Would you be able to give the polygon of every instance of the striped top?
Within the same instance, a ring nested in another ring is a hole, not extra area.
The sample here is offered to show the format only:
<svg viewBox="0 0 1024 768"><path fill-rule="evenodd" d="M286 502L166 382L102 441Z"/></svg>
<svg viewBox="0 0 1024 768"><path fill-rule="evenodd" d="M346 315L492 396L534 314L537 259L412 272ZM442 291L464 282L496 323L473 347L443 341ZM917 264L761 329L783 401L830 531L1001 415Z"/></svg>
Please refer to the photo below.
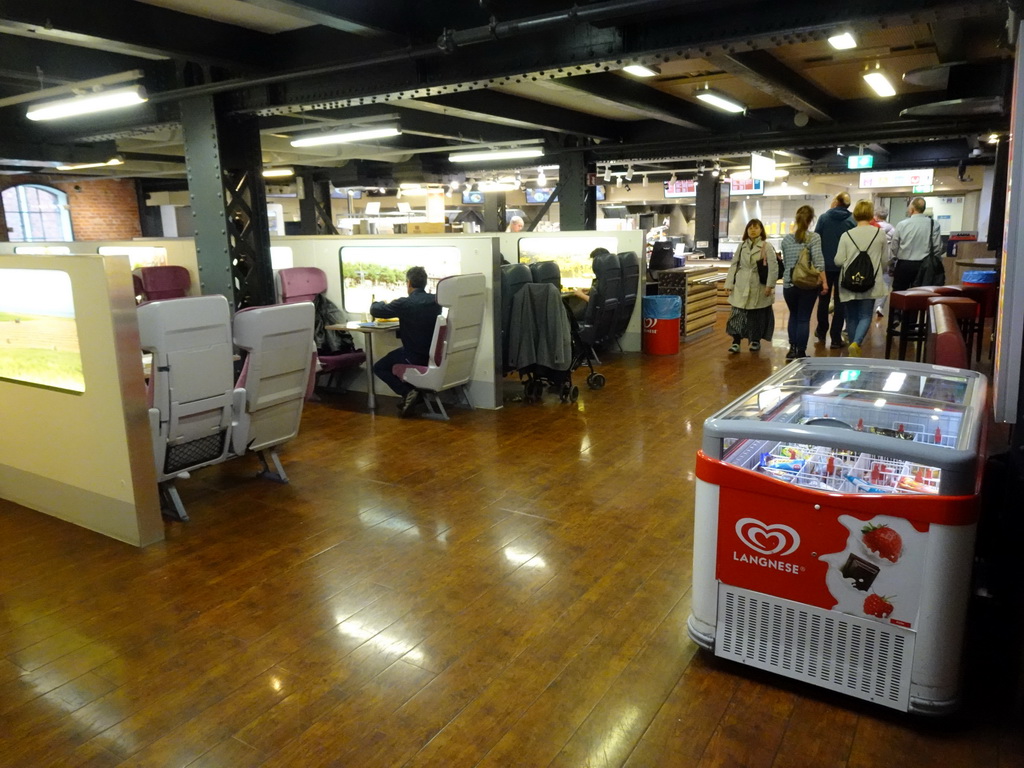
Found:
<svg viewBox="0 0 1024 768"><path fill-rule="evenodd" d="M785 236L782 241L781 246L784 264L783 283L784 288L792 287L792 271L795 266L804 247L809 247L812 265L821 270L825 269L824 257L821 246L821 238L818 234L807 230L805 242L798 242L792 233Z"/></svg>

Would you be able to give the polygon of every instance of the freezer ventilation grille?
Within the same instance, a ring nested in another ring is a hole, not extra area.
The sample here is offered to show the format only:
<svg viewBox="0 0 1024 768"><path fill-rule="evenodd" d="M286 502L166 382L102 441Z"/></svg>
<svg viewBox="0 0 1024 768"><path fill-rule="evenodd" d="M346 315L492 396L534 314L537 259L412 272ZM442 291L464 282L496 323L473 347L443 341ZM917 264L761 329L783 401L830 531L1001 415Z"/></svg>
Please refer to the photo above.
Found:
<svg viewBox="0 0 1024 768"><path fill-rule="evenodd" d="M912 631L720 584L715 650L716 655L904 711L908 709L911 666L913 659L914 635Z"/></svg>

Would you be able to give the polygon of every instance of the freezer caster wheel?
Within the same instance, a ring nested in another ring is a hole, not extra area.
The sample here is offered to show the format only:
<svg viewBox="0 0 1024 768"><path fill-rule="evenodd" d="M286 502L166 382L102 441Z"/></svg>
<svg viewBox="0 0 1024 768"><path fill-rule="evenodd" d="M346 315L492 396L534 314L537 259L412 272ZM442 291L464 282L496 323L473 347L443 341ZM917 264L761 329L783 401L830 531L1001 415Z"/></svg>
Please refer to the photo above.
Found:
<svg viewBox="0 0 1024 768"><path fill-rule="evenodd" d="M594 390L598 390L603 388L606 382L605 376L599 373L591 373L587 378L587 383L590 388Z"/></svg>
<svg viewBox="0 0 1024 768"><path fill-rule="evenodd" d="M575 402L578 398L579 392L579 388L567 382L561 387L560 398L562 403Z"/></svg>

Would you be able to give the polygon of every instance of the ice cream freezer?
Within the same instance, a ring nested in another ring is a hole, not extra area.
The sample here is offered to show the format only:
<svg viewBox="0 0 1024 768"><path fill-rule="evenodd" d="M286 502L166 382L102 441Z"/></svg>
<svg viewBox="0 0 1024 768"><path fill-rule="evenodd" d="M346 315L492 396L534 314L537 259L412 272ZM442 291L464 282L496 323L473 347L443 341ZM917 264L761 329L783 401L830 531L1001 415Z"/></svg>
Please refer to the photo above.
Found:
<svg viewBox="0 0 1024 768"><path fill-rule="evenodd" d="M694 641L719 656L904 711L939 714L956 708L978 508L987 389L986 377L972 371L899 361L805 357L790 364L705 421L701 451L697 455L692 608L687 630Z"/></svg>

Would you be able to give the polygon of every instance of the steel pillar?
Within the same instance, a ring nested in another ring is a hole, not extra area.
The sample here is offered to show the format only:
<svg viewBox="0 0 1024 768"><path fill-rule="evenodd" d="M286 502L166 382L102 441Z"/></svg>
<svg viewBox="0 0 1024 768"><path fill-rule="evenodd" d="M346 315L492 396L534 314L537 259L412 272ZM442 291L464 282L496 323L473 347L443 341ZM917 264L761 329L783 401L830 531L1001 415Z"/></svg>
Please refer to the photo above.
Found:
<svg viewBox="0 0 1024 768"><path fill-rule="evenodd" d="M485 232L501 232L505 231L507 226L506 217L506 196L504 192L488 192L484 194L484 224L483 228Z"/></svg>
<svg viewBox="0 0 1024 768"><path fill-rule="evenodd" d="M298 177L300 221L300 231L302 235L333 235L338 234L332 218L331 184L329 180L316 180L312 172L302 174Z"/></svg>
<svg viewBox="0 0 1024 768"><path fill-rule="evenodd" d="M588 162L583 153L567 153L560 158L559 175L559 210L560 230L565 231L596 230L596 189L594 185L596 168L592 163Z"/></svg>
<svg viewBox="0 0 1024 768"><path fill-rule="evenodd" d="M200 96L183 100L181 106L187 176L194 222L201 294L225 294L234 310L249 306L272 304L275 298L270 258L268 220L257 117L248 115L228 116L220 115L213 97Z"/></svg>
<svg viewBox="0 0 1024 768"><path fill-rule="evenodd" d="M708 172L698 175L696 202L695 225L695 250L703 250L705 254L712 257L716 256L719 237L720 193L719 179Z"/></svg>

